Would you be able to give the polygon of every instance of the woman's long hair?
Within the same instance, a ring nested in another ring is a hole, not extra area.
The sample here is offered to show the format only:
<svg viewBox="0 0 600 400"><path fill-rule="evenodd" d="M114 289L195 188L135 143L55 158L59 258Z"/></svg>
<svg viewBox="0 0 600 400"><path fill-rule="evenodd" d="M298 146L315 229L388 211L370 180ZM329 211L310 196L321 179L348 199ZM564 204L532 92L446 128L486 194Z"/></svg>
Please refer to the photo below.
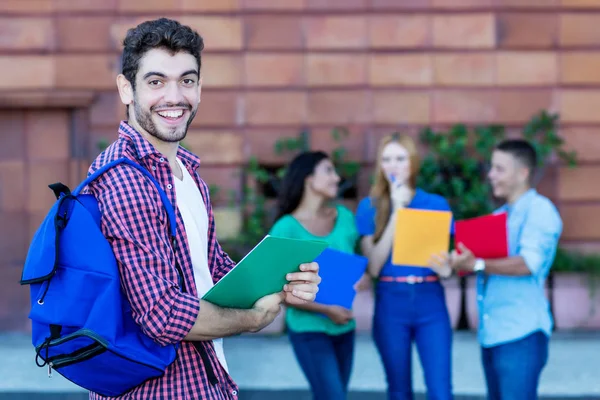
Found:
<svg viewBox="0 0 600 400"><path fill-rule="evenodd" d="M374 183L371 188L370 194L371 200L376 208L374 241L377 242L380 238L384 231L389 219L391 211L390 186L381 167L383 149L390 143L395 142L401 145L408 151L410 163L410 173L408 183L412 189L416 189L416 183L417 177L420 167L420 160L416 145L414 141L410 136L394 133L394 134L386 136L380 141L377 157L377 162Z"/></svg>
<svg viewBox="0 0 600 400"><path fill-rule="evenodd" d="M288 166L284 175L278 197L278 208L276 220L287 214L291 214L299 205L304 194L305 182L308 177L313 174L317 165L323 160L330 158L325 152L319 151L313 151L309 152L303 152L296 156Z"/></svg>

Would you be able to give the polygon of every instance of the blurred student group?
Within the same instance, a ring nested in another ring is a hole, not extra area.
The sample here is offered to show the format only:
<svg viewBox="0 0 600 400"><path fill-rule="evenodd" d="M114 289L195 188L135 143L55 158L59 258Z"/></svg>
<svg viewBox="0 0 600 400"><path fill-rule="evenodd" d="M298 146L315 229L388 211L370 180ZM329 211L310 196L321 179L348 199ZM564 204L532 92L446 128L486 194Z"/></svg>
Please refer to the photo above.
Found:
<svg viewBox="0 0 600 400"><path fill-rule="evenodd" d="M314 301L289 301L285 311L287 332L297 360L316 400L346 400L354 361L356 328L352 306L359 291L374 290L373 338L386 375L390 400L412 399L412 349L415 345L423 368L428 398L438 400L452 399L452 328L442 281L455 276L474 276L476 280L481 359L490 400L536 400L540 376L547 362L553 323L545 287L563 229L562 219L553 202L538 192L533 184L539 157L533 144L523 139L504 139L494 144L486 176L490 196L498 200L499 207L492 213L465 219L456 218L448 200L417 185L423 155L411 135L391 131L379 141L369 193L359 201L355 212L337 201L341 179L331 154L321 151L301 151L286 163L278 194L276 216L268 235L235 268L217 245L207 192L196 157L182 147L169 147L183 139L199 105L197 58L187 57L202 50L197 37L179 24L163 19L130 30L125 41L123 70L117 81L121 101L128 106L128 119L119 126L119 139L98 156L90 170L92 174L120 156L146 160L148 169L180 211L190 245L180 245L172 254L169 242L152 236L159 230L135 213L145 212L155 197L143 195L149 189L130 173L114 167L89 192L96 195L105 215L103 233L111 238L129 300L144 332L164 344L191 341L213 341L214 347L197 348L204 365L222 364L214 379L227 381L227 367L219 335L194 333L204 310L183 293L175 293L165 282L176 282L175 275L160 269L156 263L171 263L182 249L190 254L179 282L193 282L199 293L213 293L225 284L211 282L230 279L250 261L252 253L282 252L271 239L289 239L307 246L322 245L317 256L287 255L305 264L318 263L320 280ZM251 287L267 280L256 265L251 275L236 284ZM178 368L193 370L191 348L181 347ZM155 386L147 382L135 395L168 392L166 380ZM177 382L204 387L216 374L193 384L171 371ZM291 281L290 285L308 293L312 290L311 281ZM169 298L171 317L159 314ZM207 277L199 275L200 258ZM163 259L155 255L163 251L170 252ZM52 280L43 289L52 293ZM170 189L179 195L176 203ZM192 228L201 233L196 237L191 232ZM154 298L147 290L156 290Z"/></svg>

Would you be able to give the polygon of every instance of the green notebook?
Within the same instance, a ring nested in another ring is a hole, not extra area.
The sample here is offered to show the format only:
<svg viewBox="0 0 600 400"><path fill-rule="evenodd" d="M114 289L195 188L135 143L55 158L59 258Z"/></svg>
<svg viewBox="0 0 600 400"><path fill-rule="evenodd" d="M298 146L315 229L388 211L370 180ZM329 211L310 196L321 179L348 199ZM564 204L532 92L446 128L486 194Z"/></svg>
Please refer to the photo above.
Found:
<svg viewBox="0 0 600 400"><path fill-rule="evenodd" d="M201 298L206 301L222 307L245 309L250 309L257 300L263 296L281 291L287 282L286 273L297 272L300 264L312 262L329 245L325 242L319 241L292 239L276 237L268 235L257 245L231 270Z"/></svg>

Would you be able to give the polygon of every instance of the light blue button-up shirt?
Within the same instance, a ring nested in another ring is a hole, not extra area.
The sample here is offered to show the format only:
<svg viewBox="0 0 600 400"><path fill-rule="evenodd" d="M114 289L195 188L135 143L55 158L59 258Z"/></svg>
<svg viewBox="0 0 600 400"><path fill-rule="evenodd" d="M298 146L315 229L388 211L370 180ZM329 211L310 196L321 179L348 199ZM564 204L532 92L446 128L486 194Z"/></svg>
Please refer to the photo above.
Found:
<svg viewBox="0 0 600 400"><path fill-rule="evenodd" d="M479 312L479 339L482 347L489 347L520 339L540 329L550 337L553 323L548 302L545 293L545 282L554 259L563 225L561 218L556 208L549 199L537 193L536 189L530 189L511 205L504 205L495 212L507 212L508 216L507 220L509 256L521 256L532 273L528 276L512 276L490 275L483 273L478 274L477 285Z"/></svg>

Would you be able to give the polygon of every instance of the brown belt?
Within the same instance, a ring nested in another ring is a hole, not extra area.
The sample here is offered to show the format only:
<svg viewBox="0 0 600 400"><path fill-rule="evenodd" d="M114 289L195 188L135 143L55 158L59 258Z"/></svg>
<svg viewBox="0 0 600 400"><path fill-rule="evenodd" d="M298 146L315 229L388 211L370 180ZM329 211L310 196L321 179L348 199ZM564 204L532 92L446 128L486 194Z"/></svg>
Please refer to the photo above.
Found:
<svg viewBox="0 0 600 400"><path fill-rule="evenodd" d="M417 276L411 275L409 276L403 276L399 277L385 276L379 277L379 281L386 282L399 282L403 283L414 284L428 282L434 282L439 281L439 277L437 275L423 276Z"/></svg>

